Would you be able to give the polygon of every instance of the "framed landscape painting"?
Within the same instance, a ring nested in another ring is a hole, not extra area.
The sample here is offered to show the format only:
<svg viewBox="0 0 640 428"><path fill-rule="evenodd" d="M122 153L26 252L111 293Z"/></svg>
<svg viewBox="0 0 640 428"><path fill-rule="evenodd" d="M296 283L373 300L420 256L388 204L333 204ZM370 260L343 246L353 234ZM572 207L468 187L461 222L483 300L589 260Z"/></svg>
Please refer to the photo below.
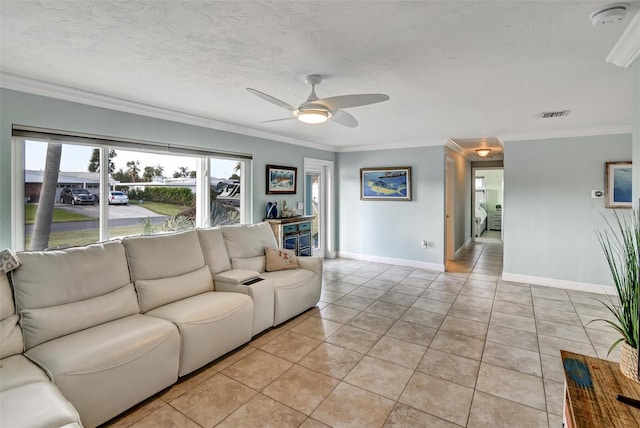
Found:
<svg viewBox="0 0 640 428"><path fill-rule="evenodd" d="M293 167L266 165L266 194L296 194L297 172L297 168Z"/></svg>
<svg viewBox="0 0 640 428"><path fill-rule="evenodd" d="M392 168L378 167L376 168L360 168L360 178L361 200L390 200L411 201L411 167L394 167Z"/></svg>
<svg viewBox="0 0 640 428"><path fill-rule="evenodd" d="M631 208L632 204L632 162L606 162L605 167L605 206L608 208Z"/></svg>

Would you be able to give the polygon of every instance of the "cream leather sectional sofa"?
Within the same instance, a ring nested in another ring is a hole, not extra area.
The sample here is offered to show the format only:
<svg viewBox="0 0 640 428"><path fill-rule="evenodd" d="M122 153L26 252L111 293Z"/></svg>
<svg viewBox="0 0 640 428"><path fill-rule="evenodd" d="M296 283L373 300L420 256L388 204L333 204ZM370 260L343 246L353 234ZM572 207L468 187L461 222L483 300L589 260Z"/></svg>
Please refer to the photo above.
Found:
<svg viewBox="0 0 640 428"><path fill-rule="evenodd" d="M322 259L308 257L298 258L299 269L265 272L265 248L277 248L277 243L268 223L253 225L194 230L169 235L139 236L58 251L18 253L22 265L11 272L12 291L6 279L0 281L2 296L0 343L0 426L97 426L174 383L178 379L247 342L255 335L316 305L321 294ZM28 419L28 414L37 410L40 414L37 420ZM244 284L256 278L262 280Z"/></svg>

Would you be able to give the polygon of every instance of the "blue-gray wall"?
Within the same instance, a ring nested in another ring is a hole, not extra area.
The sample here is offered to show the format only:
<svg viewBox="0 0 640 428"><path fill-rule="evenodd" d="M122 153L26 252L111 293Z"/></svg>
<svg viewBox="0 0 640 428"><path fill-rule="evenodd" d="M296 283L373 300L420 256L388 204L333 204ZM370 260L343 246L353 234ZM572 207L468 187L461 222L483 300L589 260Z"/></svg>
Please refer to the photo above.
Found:
<svg viewBox="0 0 640 428"><path fill-rule="evenodd" d="M633 113L633 164L634 166L632 170L634 187L633 188L633 199L634 207L640 210L640 137L640 59L637 59L633 67Z"/></svg>
<svg viewBox="0 0 640 428"><path fill-rule="evenodd" d="M303 157L310 157L327 160L335 160L335 153L269 140L240 135L222 131L126 113L3 89L0 92L0 248L11 247L11 139L12 125L16 124L65 131L172 144L193 147L244 153L253 155L253 222L260 221L264 216L266 201L287 199L288 205L293 206L303 201ZM265 168L267 164L272 164L298 167L297 195L291 195L274 197L265 193Z"/></svg>
<svg viewBox="0 0 640 428"><path fill-rule="evenodd" d="M546 284L551 280L569 281L574 283L611 285L607 266L596 236L596 231L604 229L605 223L602 215L611 215L611 210L604 208L604 199L591 199L591 190L604 190L605 162L630 160L632 153L631 134L541 140L535 141L505 141L504 178L504 276L519 275L531 277L529 282Z"/></svg>
<svg viewBox="0 0 640 428"><path fill-rule="evenodd" d="M445 150L443 146L419 148L338 153L337 177L339 209L338 224L338 247L341 255L390 259L419 266L435 265L440 266L444 264L444 216ZM412 201L360 201L360 167L398 167L401 166L412 166ZM464 205L465 194L469 193L461 182L461 191L460 201ZM426 249L421 248L420 243L423 239L433 244ZM461 224L460 242L464 243L465 225ZM470 214L466 214L467 222L466 231L470 234ZM467 161L457 162L464 168L470 169ZM465 217L464 207L459 210L463 224ZM470 174L463 171L459 175Z"/></svg>

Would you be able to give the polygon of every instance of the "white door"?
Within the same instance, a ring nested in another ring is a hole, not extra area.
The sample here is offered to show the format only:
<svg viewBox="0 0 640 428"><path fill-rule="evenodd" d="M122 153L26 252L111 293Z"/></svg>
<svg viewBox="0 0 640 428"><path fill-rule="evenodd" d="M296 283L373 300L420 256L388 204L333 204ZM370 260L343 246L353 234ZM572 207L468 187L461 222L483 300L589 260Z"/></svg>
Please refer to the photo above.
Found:
<svg viewBox="0 0 640 428"><path fill-rule="evenodd" d="M316 216L312 222L312 233L311 242L314 256L323 257L333 257L332 232L332 219L331 215L332 211L332 191L331 186L332 180L333 162L315 159L304 158L304 214Z"/></svg>
<svg viewBox="0 0 640 428"><path fill-rule="evenodd" d="M455 180L456 174L455 167L455 163L453 159L446 157L446 174L445 211L446 233L446 260L454 260L455 256L455 212L454 214Z"/></svg>

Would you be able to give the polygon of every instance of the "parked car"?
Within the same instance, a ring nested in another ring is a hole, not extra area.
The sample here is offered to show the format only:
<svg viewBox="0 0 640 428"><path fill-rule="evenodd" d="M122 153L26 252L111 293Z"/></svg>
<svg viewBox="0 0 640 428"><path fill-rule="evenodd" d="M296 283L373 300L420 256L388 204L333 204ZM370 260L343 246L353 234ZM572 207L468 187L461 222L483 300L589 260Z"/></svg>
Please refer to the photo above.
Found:
<svg viewBox="0 0 640 428"><path fill-rule="evenodd" d="M95 196L85 189L75 188L64 188L60 194L60 203L69 203L73 205L86 204L95 205Z"/></svg>
<svg viewBox="0 0 640 428"><path fill-rule="evenodd" d="M109 205L116 204L120 204L127 205L129 201L128 196L124 193L120 191L110 191L109 194L108 201Z"/></svg>

